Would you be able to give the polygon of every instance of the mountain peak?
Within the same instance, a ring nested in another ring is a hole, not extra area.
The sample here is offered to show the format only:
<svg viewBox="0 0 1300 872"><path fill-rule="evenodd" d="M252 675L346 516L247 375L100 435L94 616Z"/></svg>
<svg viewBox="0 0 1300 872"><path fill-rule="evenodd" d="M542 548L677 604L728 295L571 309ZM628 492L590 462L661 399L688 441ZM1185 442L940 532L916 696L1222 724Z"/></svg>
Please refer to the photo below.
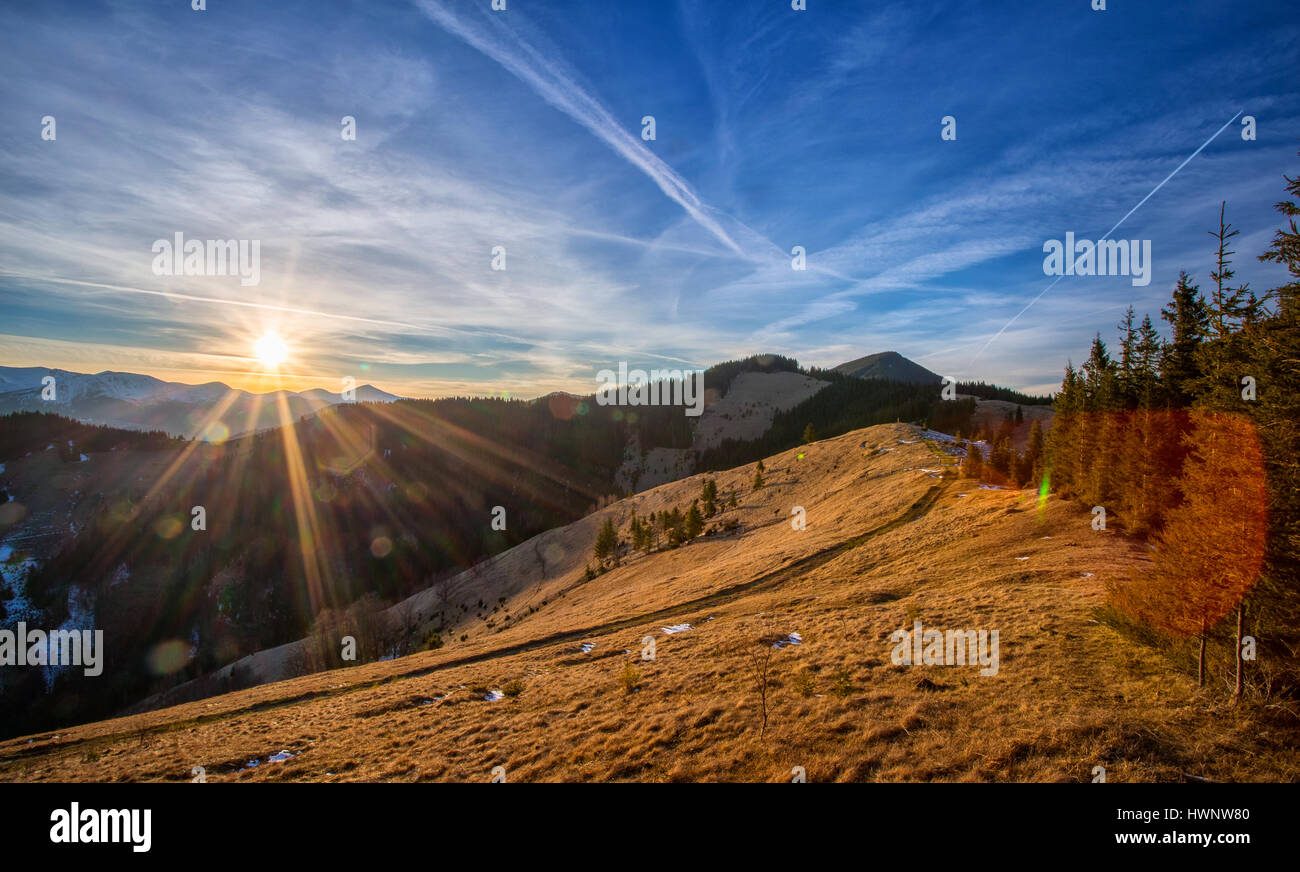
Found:
<svg viewBox="0 0 1300 872"><path fill-rule="evenodd" d="M893 350L873 354L838 365L832 369L848 376L867 379L873 378L915 383L939 383L943 380L939 375L912 361Z"/></svg>

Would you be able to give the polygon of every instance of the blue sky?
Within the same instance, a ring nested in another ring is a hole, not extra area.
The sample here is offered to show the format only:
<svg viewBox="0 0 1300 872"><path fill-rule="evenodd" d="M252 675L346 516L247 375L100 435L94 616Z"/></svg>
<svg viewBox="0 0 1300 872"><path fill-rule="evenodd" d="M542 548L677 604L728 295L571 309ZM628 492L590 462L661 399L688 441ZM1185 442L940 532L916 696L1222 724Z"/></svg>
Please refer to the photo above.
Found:
<svg viewBox="0 0 1300 872"><path fill-rule="evenodd" d="M1207 282L1219 201L1238 228L1237 276L1259 291L1282 282L1281 270L1255 260L1278 226L1283 173L1300 172L1300 25L1291 2L1139 4L1114 0L1100 13L1085 0L1031 4L810 2L802 13L783 2L600 2L513 0L499 13L488 2L263 3L210 0L202 13L183 2L49 2L0 8L0 364L137 371L177 380L269 388L251 346L268 329L286 338L291 355L279 376L287 386L337 388L346 375L408 395L595 390L597 371L617 365L708 364L756 352L778 352L821 366L892 348L942 374L1052 391L1068 357L1080 362L1095 331L1110 339L1126 305L1157 314L1181 268ZM1258 139L1244 142L1234 122L1115 231L1115 238L1152 240L1153 280L1143 288L1122 277L1066 277L1008 326L1045 286L1042 244L1067 233L1096 240L1238 112L1256 117ZM151 244L179 232L191 239L260 239L261 284L247 288L232 276L155 276ZM957 140L941 140L941 117L956 117ZM342 140L340 118L356 117L356 141ZM807 249L807 270L790 269L793 246ZM506 248L506 270L491 270L492 247ZM644 115L655 116L657 139L640 138ZM41 139L44 116L55 116L57 139Z"/></svg>

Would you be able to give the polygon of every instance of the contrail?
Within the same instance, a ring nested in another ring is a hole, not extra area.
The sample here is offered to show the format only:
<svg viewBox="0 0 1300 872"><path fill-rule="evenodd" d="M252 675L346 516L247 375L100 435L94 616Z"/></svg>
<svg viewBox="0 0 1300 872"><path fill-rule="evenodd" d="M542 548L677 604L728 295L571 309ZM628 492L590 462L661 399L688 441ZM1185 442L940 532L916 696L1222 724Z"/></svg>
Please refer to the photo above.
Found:
<svg viewBox="0 0 1300 872"><path fill-rule="evenodd" d="M1106 239L1146 202L1242 114L1240 110L1194 151L1131 209L1109 230L1099 238L1099 242ZM973 366L986 349L1065 276L1058 277L1029 302L992 337L986 342L972 359L969 365Z"/></svg>
<svg viewBox="0 0 1300 872"><path fill-rule="evenodd" d="M623 129L604 106L562 71L556 63L550 62L518 35L514 35L518 53L513 53L501 42L492 39L481 30L470 26L435 0L417 0L417 4L432 21L503 67L545 100L602 140L618 154L639 169L696 221L735 254L743 258L747 257L743 250L708 212L708 208L691 186L663 161Z"/></svg>

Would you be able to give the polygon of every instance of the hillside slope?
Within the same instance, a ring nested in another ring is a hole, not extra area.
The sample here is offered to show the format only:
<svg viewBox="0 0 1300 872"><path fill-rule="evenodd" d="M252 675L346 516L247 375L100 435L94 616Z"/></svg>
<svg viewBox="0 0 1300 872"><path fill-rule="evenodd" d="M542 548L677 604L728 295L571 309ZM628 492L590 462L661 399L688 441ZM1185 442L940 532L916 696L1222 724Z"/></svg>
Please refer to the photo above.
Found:
<svg viewBox="0 0 1300 872"><path fill-rule="evenodd" d="M715 522L738 524L673 550L630 557L617 569L586 579L591 546L601 523L687 504L700 493L701 475L662 486L535 537L454 580L443 603L432 589L408 604L424 620L436 606L457 615L453 642L439 650L312 675L157 711L0 743L0 780L190 780L193 766L204 766L207 780L488 780L499 765L509 781L696 780L788 780L797 765L813 780L1092 780L1093 766L1104 765L1110 780L1178 780L1184 772L1217 779L1290 780L1300 776L1295 729L1261 709L1212 710L1190 680L1098 619L1103 582L1145 564L1144 548L1113 533L1092 531L1087 511L1053 498L1038 508L1033 493L991 489L952 477L955 457L908 425L880 425L769 458L765 488L752 489L752 465L716 474L721 499L738 498ZM981 675L980 666L908 666L891 663L891 634L919 620L927 628L999 631L997 674ZM765 730L757 675L766 657L769 669ZM806 509L807 529L793 530L792 507ZM639 659L648 636L655 640L655 660Z"/></svg>

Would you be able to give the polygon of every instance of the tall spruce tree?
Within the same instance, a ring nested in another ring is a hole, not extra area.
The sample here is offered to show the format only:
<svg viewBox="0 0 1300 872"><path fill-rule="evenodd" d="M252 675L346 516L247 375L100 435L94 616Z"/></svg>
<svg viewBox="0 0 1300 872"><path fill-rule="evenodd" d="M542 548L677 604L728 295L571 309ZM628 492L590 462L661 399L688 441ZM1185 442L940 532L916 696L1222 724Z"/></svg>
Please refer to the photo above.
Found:
<svg viewBox="0 0 1300 872"><path fill-rule="evenodd" d="M1181 272L1170 302L1162 311L1162 317L1171 325L1172 338L1165 349L1161 375L1172 404L1181 407L1190 406L1201 374L1196 358L1196 351L1209 329L1204 301L1197 285L1192 284L1188 275Z"/></svg>

